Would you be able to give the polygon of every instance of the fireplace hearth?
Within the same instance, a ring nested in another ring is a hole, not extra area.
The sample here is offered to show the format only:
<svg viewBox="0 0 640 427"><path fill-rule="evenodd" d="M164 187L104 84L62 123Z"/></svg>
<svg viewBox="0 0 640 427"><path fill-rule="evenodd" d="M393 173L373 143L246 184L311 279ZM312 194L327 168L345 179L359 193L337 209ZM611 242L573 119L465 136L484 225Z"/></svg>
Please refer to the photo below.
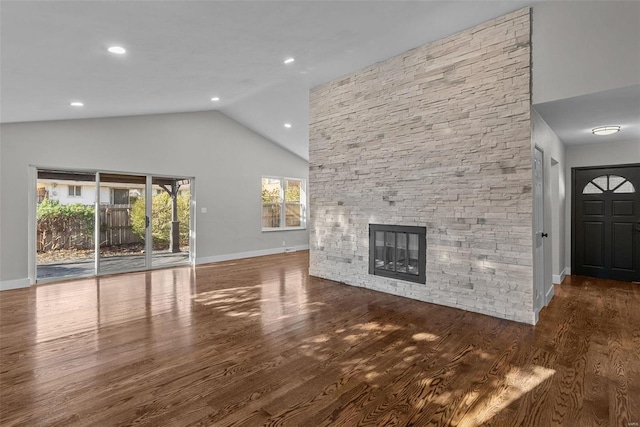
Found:
<svg viewBox="0 0 640 427"><path fill-rule="evenodd" d="M425 284L426 280L426 227L376 224L369 224L369 274Z"/></svg>

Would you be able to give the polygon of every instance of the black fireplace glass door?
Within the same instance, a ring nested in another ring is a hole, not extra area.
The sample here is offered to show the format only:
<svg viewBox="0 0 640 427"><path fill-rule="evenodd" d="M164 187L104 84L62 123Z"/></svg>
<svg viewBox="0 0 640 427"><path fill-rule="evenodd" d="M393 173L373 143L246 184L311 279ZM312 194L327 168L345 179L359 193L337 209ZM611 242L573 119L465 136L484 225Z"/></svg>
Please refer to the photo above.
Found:
<svg viewBox="0 0 640 427"><path fill-rule="evenodd" d="M418 234L409 234L408 250L408 269L407 273L417 275L419 274L419 267L418 269L419 261L419 238Z"/></svg>
<svg viewBox="0 0 640 427"><path fill-rule="evenodd" d="M396 234L393 232L385 232L385 258L386 262L385 269L389 271L395 271L395 240Z"/></svg>
<svg viewBox="0 0 640 427"><path fill-rule="evenodd" d="M397 241L396 258L396 267L395 271L403 273L407 272L407 233L397 233L396 237Z"/></svg>
<svg viewBox="0 0 640 427"><path fill-rule="evenodd" d="M417 226L384 225L378 224L369 224L369 231L370 242L369 251L369 273L389 277L420 283L425 283L426 277L426 228Z"/></svg>
<svg viewBox="0 0 640 427"><path fill-rule="evenodd" d="M375 234L375 268L384 269L386 265L385 258L385 246L384 231L376 231Z"/></svg>

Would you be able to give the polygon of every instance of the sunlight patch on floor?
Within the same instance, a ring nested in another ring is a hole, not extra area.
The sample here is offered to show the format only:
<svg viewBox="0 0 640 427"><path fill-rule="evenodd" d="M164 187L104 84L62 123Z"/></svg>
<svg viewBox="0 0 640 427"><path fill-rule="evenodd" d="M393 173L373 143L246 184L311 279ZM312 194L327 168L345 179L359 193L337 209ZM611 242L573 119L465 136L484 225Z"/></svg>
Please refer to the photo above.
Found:
<svg viewBox="0 0 640 427"><path fill-rule="evenodd" d="M321 335L312 339L311 342L316 343L321 343L328 342L330 338L325 334L324 334L322 335Z"/></svg>
<svg viewBox="0 0 640 427"><path fill-rule="evenodd" d="M439 337L433 334L423 332L415 334L412 337L413 340L418 341L426 341L431 342L437 340Z"/></svg>
<svg viewBox="0 0 640 427"><path fill-rule="evenodd" d="M514 367L505 375L505 378L494 386L495 392L482 401L476 403L469 413L459 424L460 427L475 427L480 426L487 422L510 404L532 390L543 382L551 377L555 374L555 370L546 368L539 366L532 366L528 368ZM467 400L467 395L463 400Z"/></svg>
<svg viewBox="0 0 640 427"><path fill-rule="evenodd" d="M371 381L382 375L377 372L369 372L365 375L365 379L368 381Z"/></svg>
<svg viewBox="0 0 640 427"><path fill-rule="evenodd" d="M352 334L344 337L343 340L348 342L350 343L354 343L358 341L362 338L366 337L366 334L362 334L356 335Z"/></svg>

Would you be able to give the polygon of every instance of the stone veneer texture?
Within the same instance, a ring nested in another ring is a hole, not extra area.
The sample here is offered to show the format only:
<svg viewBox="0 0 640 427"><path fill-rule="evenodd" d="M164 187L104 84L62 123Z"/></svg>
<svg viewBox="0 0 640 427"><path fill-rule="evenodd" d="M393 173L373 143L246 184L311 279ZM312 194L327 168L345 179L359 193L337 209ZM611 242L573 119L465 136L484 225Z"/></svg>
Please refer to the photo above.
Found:
<svg viewBox="0 0 640 427"><path fill-rule="evenodd" d="M402 54L312 89L310 96L310 274L352 285L527 323L533 323L532 188L532 154L530 116L531 46L529 9L523 9ZM368 227L369 223L427 226L427 284L419 284L370 275L368 271Z"/></svg>

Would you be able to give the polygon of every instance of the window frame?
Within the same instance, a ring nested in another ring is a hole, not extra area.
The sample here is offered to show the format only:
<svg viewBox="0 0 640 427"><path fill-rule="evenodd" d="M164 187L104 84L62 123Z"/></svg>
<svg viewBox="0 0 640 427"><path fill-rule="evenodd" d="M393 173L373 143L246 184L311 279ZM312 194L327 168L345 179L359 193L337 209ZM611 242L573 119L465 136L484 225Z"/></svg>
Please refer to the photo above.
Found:
<svg viewBox="0 0 640 427"><path fill-rule="evenodd" d="M307 200L306 179L300 178L279 176L267 175L262 175L260 180L261 186L260 188L261 212L265 205L262 201L262 181L265 179L276 180L280 180L280 199L278 203L280 206L280 219L278 227L267 227L261 226L261 232L271 232L297 230L305 230L307 227ZM300 201L297 203L301 207L300 226L286 226L286 205L297 204L295 202L287 202L285 199L287 181L296 181L300 182ZM262 223L262 212L260 222Z"/></svg>
<svg viewBox="0 0 640 427"><path fill-rule="evenodd" d="M68 193L67 197L82 197L82 186L76 185L68 185Z"/></svg>
<svg viewBox="0 0 640 427"><path fill-rule="evenodd" d="M130 203L130 189L116 188L111 188L111 195L110 193L112 204L115 205L129 205ZM115 203L118 201L116 195L117 192L123 192L119 194L124 194L126 195L127 203Z"/></svg>
<svg viewBox="0 0 640 427"><path fill-rule="evenodd" d="M636 192L636 190L632 182L625 177L620 175L612 174L604 174L596 177L587 182L582 190L582 195L599 194L603 194L608 192L612 192L618 194L632 194ZM620 189L628 182L630 186L632 191L617 191ZM617 184L611 185L611 177L615 177L623 179ZM606 179L606 183L604 186L597 182L596 180L603 177ZM589 186L593 187L599 191L592 192L594 191L585 192Z"/></svg>

